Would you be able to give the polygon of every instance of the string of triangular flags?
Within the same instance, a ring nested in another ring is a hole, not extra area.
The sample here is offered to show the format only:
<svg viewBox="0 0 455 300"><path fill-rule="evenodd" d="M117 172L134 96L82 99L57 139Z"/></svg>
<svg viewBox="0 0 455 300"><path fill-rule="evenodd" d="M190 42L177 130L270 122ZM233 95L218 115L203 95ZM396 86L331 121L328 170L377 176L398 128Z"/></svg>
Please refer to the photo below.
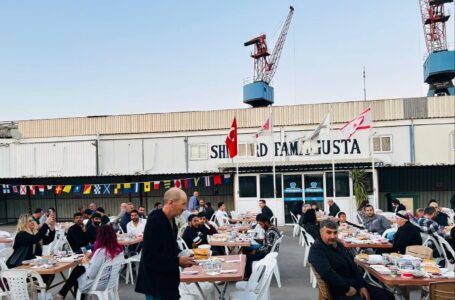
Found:
<svg viewBox="0 0 455 300"><path fill-rule="evenodd" d="M144 192L151 192L151 190L158 190L163 186L165 190L173 187L177 187L183 189L187 189L200 186L199 185L207 187L227 184L231 183L231 174L225 174L223 175L216 175L188 178L167 180L136 182L118 183L96 184L60 185L24 185L2 184L2 188L3 194L35 195L43 195L47 192L53 191L56 195L67 194L101 195L116 194L122 194L138 193L142 190Z"/></svg>

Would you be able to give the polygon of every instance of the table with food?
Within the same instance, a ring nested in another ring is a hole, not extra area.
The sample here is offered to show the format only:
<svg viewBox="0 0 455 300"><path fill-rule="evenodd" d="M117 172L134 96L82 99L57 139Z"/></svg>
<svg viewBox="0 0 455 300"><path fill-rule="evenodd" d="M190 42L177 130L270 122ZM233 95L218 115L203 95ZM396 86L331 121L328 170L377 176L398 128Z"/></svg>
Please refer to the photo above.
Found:
<svg viewBox="0 0 455 300"><path fill-rule="evenodd" d="M248 247L252 245L253 240L249 233L247 234L235 231L228 232L220 233L208 236L208 241L209 245L213 246L217 246L224 247L226 254L231 254L238 253L242 247Z"/></svg>
<svg viewBox="0 0 455 300"><path fill-rule="evenodd" d="M197 288L203 299L208 299L208 296L201 287L200 283L205 282L212 283L219 294L219 299L224 299L227 288L229 282L239 281L243 280L246 263L246 255L234 255L210 256L210 247L204 247L185 251L194 253L194 259L197 264L189 268L186 268L181 271L180 280L183 283L195 283ZM223 284L222 289L215 283L222 282ZM186 256L189 253L185 253Z"/></svg>
<svg viewBox="0 0 455 300"><path fill-rule="evenodd" d="M387 239L376 233L373 233L353 227L346 226L345 224L341 224L344 225L339 227L338 241L346 248L354 249L356 253L360 252L363 249L376 249L380 248L385 249L390 249L394 247Z"/></svg>
<svg viewBox="0 0 455 300"><path fill-rule="evenodd" d="M378 280L404 297L408 299L420 299L422 286L428 286L431 282L442 281L454 281L455 277L455 273L451 270L439 267L433 259L423 259L409 255L402 255L398 253L385 253L381 255L370 255L362 253L355 256L355 262L365 270L370 280L374 281Z"/></svg>

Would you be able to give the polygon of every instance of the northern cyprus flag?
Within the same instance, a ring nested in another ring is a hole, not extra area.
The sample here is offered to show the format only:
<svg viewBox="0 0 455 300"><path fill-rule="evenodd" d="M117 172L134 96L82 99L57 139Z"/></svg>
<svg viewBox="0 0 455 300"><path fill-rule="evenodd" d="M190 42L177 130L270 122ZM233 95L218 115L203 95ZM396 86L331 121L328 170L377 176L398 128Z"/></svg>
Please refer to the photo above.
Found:
<svg viewBox="0 0 455 300"><path fill-rule="evenodd" d="M271 116L271 114L266 120L259 130L257 132L255 136L257 138L258 138L263 135L271 135L272 133Z"/></svg>
<svg viewBox="0 0 455 300"><path fill-rule="evenodd" d="M344 138L349 139L354 135L357 130L361 130L370 129L372 126L371 108L367 108L367 109L363 111L360 115L356 117L342 127L340 129Z"/></svg>

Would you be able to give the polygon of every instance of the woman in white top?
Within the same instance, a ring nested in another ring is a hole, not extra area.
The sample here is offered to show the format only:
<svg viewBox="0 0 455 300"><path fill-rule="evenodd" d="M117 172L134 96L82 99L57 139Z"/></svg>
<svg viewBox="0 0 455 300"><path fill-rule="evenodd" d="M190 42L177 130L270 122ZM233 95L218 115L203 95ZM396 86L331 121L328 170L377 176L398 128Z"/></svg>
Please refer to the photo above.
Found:
<svg viewBox="0 0 455 300"><path fill-rule="evenodd" d="M55 295L54 299L64 299L71 288L79 289L82 293L88 291L91 287L101 267L105 262L116 259L120 256L123 256L123 247L118 244L116 234L111 225L103 225L98 228L96 241L94 247L94 252L90 258L84 257L82 262L84 266L78 266L74 268L66 282L60 291ZM100 289L105 288L110 275L108 270L105 270L100 279L101 284Z"/></svg>

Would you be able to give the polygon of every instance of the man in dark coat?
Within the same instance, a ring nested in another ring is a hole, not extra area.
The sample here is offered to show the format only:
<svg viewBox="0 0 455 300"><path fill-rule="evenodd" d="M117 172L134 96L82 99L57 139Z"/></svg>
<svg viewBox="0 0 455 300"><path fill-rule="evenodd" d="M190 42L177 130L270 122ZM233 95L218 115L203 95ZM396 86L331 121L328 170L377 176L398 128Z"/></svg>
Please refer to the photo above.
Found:
<svg viewBox="0 0 455 300"><path fill-rule="evenodd" d="M394 295L386 290L370 285L365 282L361 273L351 257L347 253L343 245L337 241L338 227L334 221L330 220L323 220L320 225L320 232L321 238L316 241L310 249L309 257L309 261L314 269L319 273L321 277L328 285L334 300L348 299L357 300L365 299L378 300L394 300Z"/></svg>
<svg viewBox="0 0 455 300"><path fill-rule="evenodd" d="M179 293L180 275L179 266L184 268L189 267L195 264L193 258L181 255L176 241L177 235L177 227L174 220L175 217L180 215L186 208L187 204L187 196L180 188L171 188L164 194L164 205L162 209L155 210L149 215L145 229L143 245L138 277L135 292L145 294L147 300L151 300L164 299L168 300L179 299Z"/></svg>
<svg viewBox="0 0 455 300"><path fill-rule="evenodd" d="M261 214L266 217L270 220L273 216L274 215L271 209L266 205L266 201L264 200L259 200L259 206L261 209Z"/></svg>
<svg viewBox="0 0 455 300"><path fill-rule="evenodd" d="M339 212L340 212L340 208L338 206L333 200L334 199L329 199L327 202L329 206L329 216L336 217Z"/></svg>

